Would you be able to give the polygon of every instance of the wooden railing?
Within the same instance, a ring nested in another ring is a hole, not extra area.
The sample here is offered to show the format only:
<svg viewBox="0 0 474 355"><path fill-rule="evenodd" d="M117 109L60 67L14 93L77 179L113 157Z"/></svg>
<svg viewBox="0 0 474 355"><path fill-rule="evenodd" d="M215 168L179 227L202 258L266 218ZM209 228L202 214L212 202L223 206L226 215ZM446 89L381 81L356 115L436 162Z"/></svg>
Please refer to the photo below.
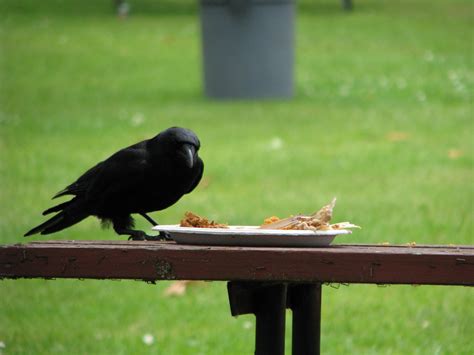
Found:
<svg viewBox="0 0 474 355"><path fill-rule="evenodd" d="M321 286L324 282L340 283L457 285L474 286L474 246L439 246L433 245L409 246L353 245L337 245L321 248L229 247L178 245L173 242L77 241L48 241L0 246L0 278L81 278L104 279L133 279L154 282L160 280L215 280L228 281L229 298L232 316L253 312L257 317L256 340L256 354L284 354L285 308L293 309L293 354L319 354Z"/></svg>

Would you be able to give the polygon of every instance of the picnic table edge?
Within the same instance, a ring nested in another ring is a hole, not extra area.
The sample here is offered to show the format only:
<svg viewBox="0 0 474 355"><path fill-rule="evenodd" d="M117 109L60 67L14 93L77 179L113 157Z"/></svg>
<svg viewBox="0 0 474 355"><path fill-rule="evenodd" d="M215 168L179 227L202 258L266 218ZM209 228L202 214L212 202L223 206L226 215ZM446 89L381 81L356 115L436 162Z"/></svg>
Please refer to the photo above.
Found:
<svg viewBox="0 0 474 355"><path fill-rule="evenodd" d="M457 285L474 286L474 245L418 245L414 246L398 245L348 244L317 248L237 247L181 245L170 242L102 241L97 240L57 240L5 245L0 245L0 279L24 278L132 279L149 281L168 280L248 281L309 282L389 284Z"/></svg>

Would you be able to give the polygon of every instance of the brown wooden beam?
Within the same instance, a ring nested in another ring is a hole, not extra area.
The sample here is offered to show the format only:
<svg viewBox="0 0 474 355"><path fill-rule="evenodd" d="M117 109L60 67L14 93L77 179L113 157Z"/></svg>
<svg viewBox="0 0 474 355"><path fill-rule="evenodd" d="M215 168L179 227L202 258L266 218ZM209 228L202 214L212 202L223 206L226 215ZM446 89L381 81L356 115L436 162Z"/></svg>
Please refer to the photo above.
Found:
<svg viewBox="0 0 474 355"><path fill-rule="evenodd" d="M171 242L82 241L48 241L0 246L0 278L71 278L165 280L181 279L190 280L216 280L229 281L236 280L259 281L361 283L394 284L474 285L474 246L417 246L335 245L323 248L282 248L198 246L178 245Z"/></svg>

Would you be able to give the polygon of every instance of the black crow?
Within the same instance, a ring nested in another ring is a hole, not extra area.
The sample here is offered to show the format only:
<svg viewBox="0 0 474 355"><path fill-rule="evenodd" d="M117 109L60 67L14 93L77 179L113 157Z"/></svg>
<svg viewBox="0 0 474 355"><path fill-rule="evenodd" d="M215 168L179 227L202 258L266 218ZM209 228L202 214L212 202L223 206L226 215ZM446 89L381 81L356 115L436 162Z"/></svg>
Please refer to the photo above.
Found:
<svg viewBox="0 0 474 355"><path fill-rule="evenodd" d="M129 235L132 240L153 240L167 238L166 233L160 233L160 236L149 236L145 232L133 229L134 223L131 214L138 213L153 225L158 224L145 213L162 210L174 204L184 195L192 191L197 185L202 177L204 165L198 154L200 143L198 137L191 131L184 128L172 127L160 133L155 137L138 143L118 151L107 159L99 163L87 171L74 182L56 194L52 199L66 195L74 195L72 199L43 211L43 215L55 212L59 212L47 221L27 232L26 237L37 233L46 234L54 233L77 223L89 216L96 216L106 225L111 223L116 233L120 235Z"/></svg>

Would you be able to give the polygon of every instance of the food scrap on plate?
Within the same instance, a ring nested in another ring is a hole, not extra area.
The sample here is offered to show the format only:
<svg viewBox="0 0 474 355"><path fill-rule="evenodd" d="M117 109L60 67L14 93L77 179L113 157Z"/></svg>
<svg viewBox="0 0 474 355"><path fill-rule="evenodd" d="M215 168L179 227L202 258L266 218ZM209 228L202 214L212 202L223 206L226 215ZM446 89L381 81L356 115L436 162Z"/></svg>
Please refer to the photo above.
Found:
<svg viewBox="0 0 474 355"><path fill-rule="evenodd" d="M336 201L335 197L331 202L331 203L323 207L319 210L309 216L303 215L290 216L289 218L280 219L274 216L265 219L263 224L259 227L262 229L271 229L294 230L337 230L349 228L360 228L360 227L349 222L341 222L333 224L329 223L331 220Z"/></svg>
<svg viewBox="0 0 474 355"><path fill-rule="evenodd" d="M210 220L188 211L187 213L186 211L184 218L181 220L180 225L182 227L209 228L228 228L228 225L215 222L214 220Z"/></svg>

